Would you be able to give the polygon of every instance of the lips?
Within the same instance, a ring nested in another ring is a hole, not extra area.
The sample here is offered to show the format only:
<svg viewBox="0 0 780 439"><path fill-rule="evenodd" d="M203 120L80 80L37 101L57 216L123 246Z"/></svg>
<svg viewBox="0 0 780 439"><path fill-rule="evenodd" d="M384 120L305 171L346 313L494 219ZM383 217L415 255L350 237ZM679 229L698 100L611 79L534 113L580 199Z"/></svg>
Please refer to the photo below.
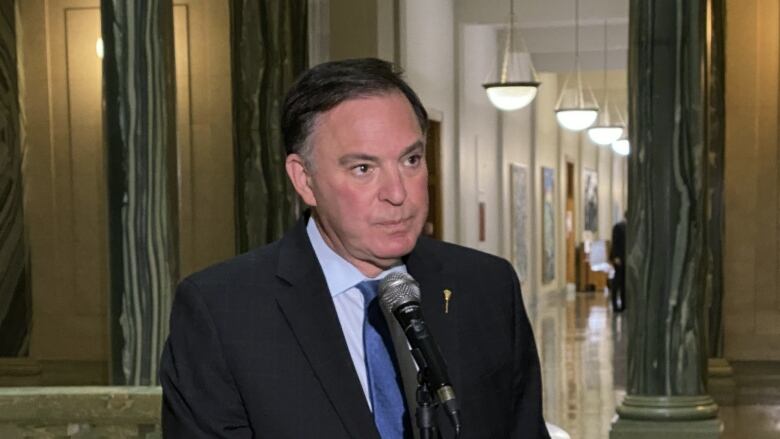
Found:
<svg viewBox="0 0 780 439"><path fill-rule="evenodd" d="M413 217L412 218L411 216L406 218L398 220L394 220L382 221L376 222L377 225L385 227L395 227L404 226L408 224L412 219Z"/></svg>

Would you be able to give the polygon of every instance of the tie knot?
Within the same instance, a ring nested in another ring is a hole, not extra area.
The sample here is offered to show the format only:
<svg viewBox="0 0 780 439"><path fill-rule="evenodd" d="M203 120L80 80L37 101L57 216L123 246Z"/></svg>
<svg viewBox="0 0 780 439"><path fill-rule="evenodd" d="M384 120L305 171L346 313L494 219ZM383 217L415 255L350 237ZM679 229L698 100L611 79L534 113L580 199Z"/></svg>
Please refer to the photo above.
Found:
<svg viewBox="0 0 780 439"><path fill-rule="evenodd" d="M364 296L365 304L366 307L376 298L378 290L378 286L381 280L366 280L357 284L356 287Z"/></svg>

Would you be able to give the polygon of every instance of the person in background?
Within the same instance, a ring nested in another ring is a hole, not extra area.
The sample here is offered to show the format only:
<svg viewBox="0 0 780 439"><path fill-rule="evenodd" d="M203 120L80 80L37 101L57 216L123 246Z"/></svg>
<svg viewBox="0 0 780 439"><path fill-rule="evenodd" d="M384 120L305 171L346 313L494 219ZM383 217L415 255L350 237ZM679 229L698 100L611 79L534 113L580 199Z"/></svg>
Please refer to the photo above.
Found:
<svg viewBox="0 0 780 439"><path fill-rule="evenodd" d="M611 301L614 312L622 312L625 308L625 265L626 243L626 222L627 214L624 214L624 218L613 226L612 233L612 239L610 253L610 260L614 268L614 276L611 283Z"/></svg>

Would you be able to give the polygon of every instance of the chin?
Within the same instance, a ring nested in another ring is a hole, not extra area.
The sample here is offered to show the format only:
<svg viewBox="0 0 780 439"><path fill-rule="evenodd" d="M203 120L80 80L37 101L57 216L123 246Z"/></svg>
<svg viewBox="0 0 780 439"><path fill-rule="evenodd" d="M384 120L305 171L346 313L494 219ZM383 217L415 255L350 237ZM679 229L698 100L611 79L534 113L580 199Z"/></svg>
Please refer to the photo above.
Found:
<svg viewBox="0 0 780 439"><path fill-rule="evenodd" d="M406 236L402 238L389 238L378 245L375 254L382 259L399 259L407 255L414 249L416 242L416 237L410 236Z"/></svg>

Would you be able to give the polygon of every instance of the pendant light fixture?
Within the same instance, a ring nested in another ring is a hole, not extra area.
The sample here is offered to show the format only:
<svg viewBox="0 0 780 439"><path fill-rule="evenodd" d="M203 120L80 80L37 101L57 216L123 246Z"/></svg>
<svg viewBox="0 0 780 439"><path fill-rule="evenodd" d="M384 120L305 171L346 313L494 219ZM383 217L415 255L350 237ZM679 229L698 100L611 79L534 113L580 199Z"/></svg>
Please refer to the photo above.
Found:
<svg viewBox="0 0 780 439"><path fill-rule="evenodd" d="M625 118L623 112L617 109L617 114L620 126L623 127L622 135L618 139L611 143L611 149L617 154L623 156L628 156L630 152L630 142L628 138L628 126Z"/></svg>
<svg viewBox="0 0 780 439"><path fill-rule="evenodd" d="M599 113L599 124L588 129L588 136L593 143L604 146L610 145L622 137L624 129L622 125L614 124L610 123L609 93L607 81L608 58L607 19L604 22L604 56L603 79L603 86L604 96L602 109Z"/></svg>
<svg viewBox="0 0 780 439"><path fill-rule="evenodd" d="M575 0L575 61L574 70L570 72L565 81L556 105L556 118L559 124L564 128L571 131L580 131L585 129L592 125L596 120L599 109L591 90L588 88L591 101L586 103L581 74L579 55L579 0ZM566 90L573 76L576 82L575 87L571 90ZM567 95L567 91L574 92ZM565 98L569 100L564 102Z"/></svg>
<svg viewBox="0 0 780 439"><path fill-rule="evenodd" d="M530 55L521 38L522 49L528 54L528 64L530 72L531 81L520 81L520 67L517 62L514 62L515 34L520 32L516 29L514 13L514 0L509 0L510 8L508 32L505 41L500 73L497 82L488 82L483 84L489 99L496 108L505 111L511 111L523 108L532 102L536 96L540 84L537 77Z"/></svg>
<svg viewBox="0 0 780 439"><path fill-rule="evenodd" d="M630 152L630 143L627 137L624 136L617 140L612 142L611 147L614 152L619 155L624 156L628 156Z"/></svg>

